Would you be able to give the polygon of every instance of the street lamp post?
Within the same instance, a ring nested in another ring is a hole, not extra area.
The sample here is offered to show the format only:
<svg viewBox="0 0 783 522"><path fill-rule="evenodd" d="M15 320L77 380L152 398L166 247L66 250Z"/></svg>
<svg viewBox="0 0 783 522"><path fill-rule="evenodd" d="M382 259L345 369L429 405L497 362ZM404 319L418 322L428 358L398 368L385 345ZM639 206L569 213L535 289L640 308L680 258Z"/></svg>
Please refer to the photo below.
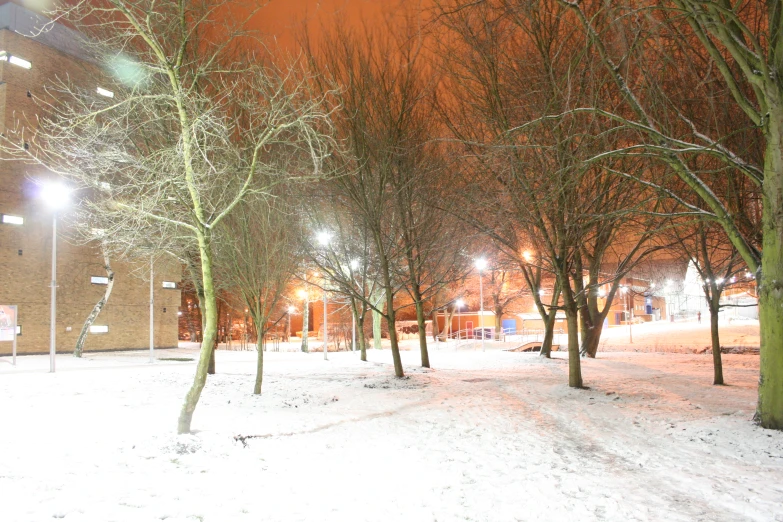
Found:
<svg viewBox="0 0 783 522"><path fill-rule="evenodd" d="M324 276L323 280L324 284L323 292L324 314L324 319L323 323L324 329L324 341L323 348L324 360L328 360L327 350L328 348L328 329L327 306L327 295L325 282L326 280ZM328 245L331 239L331 233L323 231L318 234L317 239L320 244L325 247Z"/></svg>
<svg viewBox="0 0 783 522"><path fill-rule="evenodd" d="M43 200L53 211L52 221L53 225L52 238L52 252L50 310L50 373L55 373L56 337L56 299L57 285L56 281L57 273L56 267L57 253L56 247L57 243L57 211L65 207L69 203L70 189L59 183L43 184L40 195Z"/></svg>
<svg viewBox="0 0 783 522"><path fill-rule="evenodd" d="M482 351L485 351L485 333L483 327L483 311L484 313L483 304L483 276L482 271L487 267L487 262L485 258L480 258L475 261L475 265L478 270L479 274L480 288L480 312L479 321L481 336L481 341Z"/></svg>

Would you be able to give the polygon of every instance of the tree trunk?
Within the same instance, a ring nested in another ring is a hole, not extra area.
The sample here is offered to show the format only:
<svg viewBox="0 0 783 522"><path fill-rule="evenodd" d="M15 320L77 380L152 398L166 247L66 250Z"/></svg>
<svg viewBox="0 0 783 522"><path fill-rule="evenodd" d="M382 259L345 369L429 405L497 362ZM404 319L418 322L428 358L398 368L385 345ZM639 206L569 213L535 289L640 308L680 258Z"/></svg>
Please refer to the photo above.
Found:
<svg viewBox="0 0 783 522"><path fill-rule="evenodd" d="M545 308L537 303L538 310L544 321L545 327L545 333L541 349L539 356L547 358L551 358L551 354L554 332L554 325L556 324L557 308L560 295L560 286L556 283L553 289L553 292L550 303L550 307L547 313L545 314Z"/></svg>
<svg viewBox="0 0 783 522"><path fill-rule="evenodd" d="M568 325L568 345L569 367L569 387L582 388L583 384L581 373L581 363L579 349L579 344L577 336L578 332L578 322L576 309L567 309L566 313Z"/></svg>
<svg viewBox="0 0 783 522"><path fill-rule="evenodd" d="M308 351L309 316L309 301L305 299L303 310L303 318L301 351L307 353Z"/></svg>
<svg viewBox="0 0 783 522"><path fill-rule="evenodd" d="M217 349L217 340L215 341L209 362L208 370L208 374L210 375L214 375L216 371L215 360L215 353Z"/></svg>
<svg viewBox="0 0 783 522"><path fill-rule="evenodd" d="M438 311L434 307L431 313L432 325L433 325L432 330L433 340L437 342L439 334L438 317Z"/></svg>
<svg viewBox="0 0 783 522"><path fill-rule="evenodd" d="M770 128L765 155L765 175L763 185L763 219L762 224L763 236L762 267L758 279L760 331L761 336L759 394L756 419L763 428L783 429L783 106L779 105L771 113L776 116L770 118ZM783 99L783 94L776 99Z"/></svg>
<svg viewBox="0 0 783 522"><path fill-rule="evenodd" d="M211 239L207 230L198 236L202 270L202 278L204 293L203 324L203 335L199 359L193 383L185 398L178 421L178 433L190 433L192 417L205 384L209 363L212 353L217 331L217 307L212 268L212 262Z"/></svg>
<svg viewBox="0 0 783 522"><path fill-rule="evenodd" d="M425 318L423 304L419 299L415 305L417 317L419 342L421 355L421 363L422 367L430 368L430 364L428 354L426 330Z"/></svg>
<svg viewBox="0 0 783 522"><path fill-rule="evenodd" d="M569 282L568 274L561 271L559 275L561 281L560 286L563 295L568 327L568 346L569 368L569 387L582 388L583 384L581 373L581 363L579 349L578 330L579 330L577 306L572 293Z"/></svg>
<svg viewBox="0 0 783 522"><path fill-rule="evenodd" d="M373 329L373 345L376 350L380 350L382 347L382 339L381 322L383 317L380 313L373 309L372 311Z"/></svg>
<svg viewBox="0 0 783 522"><path fill-rule="evenodd" d="M77 341L73 355L81 358L84 345L90 328L105 306L108 301L112 291L114 282L114 273L111 268L108 253L103 249L104 267L107 273L108 282L103 296L96 304L84 323Z"/></svg>
<svg viewBox="0 0 783 522"><path fill-rule="evenodd" d="M360 351L360 357L362 361L367 362L367 355L366 351L367 345L366 338L364 332L364 323L365 317L362 313L357 319L357 340L359 345Z"/></svg>
<svg viewBox="0 0 783 522"><path fill-rule="evenodd" d="M502 322L503 308L497 303L494 308L495 316L494 321L495 319L495 339L499 341L502 337Z"/></svg>
<svg viewBox="0 0 783 522"><path fill-rule="evenodd" d="M396 315L394 309L393 295L387 280L387 284L385 292L386 300L386 315L389 331L389 336L391 344L391 350L393 358L394 368L396 377L400 378L404 376L399 349L396 328Z"/></svg>
<svg viewBox="0 0 783 522"><path fill-rule="evenodd" d="M711 328L711 336L714 370L714 385L721 385L725 384L722 371L722 360L719 333L719 305L720 293L716 297L712 297L709 301Z"/></svg>
<svg viewBox="0 0 783 522"><path fill-rule="evenodd" d="M545 332L544 337L539 355L546 358L551 358L551 352L553 341L554 331L554 327L556 320L556 309L551 307L545 323Z"/></svg>
<svg viewBox="0 0 783 522"><path fill-rule="evenodd" d="M391 344L391 350L393 358L394 369L396 377L400 378L404 376L399 349L395 321L395 314L393 309L386 318L389 324L389 336Z"/></svg>
<svg viewBox="0 0 783 522"><path fill-rule="evenodd" d="M264 340L264 336L260 331L257 340L256 344L257 350L257 368L254 389L253 393L257 395L261 394L263 378L263 374Z"/></svg>

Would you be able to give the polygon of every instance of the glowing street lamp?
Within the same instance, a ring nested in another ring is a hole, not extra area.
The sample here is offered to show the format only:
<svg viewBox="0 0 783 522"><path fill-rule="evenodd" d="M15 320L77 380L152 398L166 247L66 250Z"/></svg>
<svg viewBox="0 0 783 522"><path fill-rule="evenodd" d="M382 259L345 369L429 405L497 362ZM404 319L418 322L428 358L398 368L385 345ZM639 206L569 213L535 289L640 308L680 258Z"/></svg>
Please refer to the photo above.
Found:
<svg viewBox="0 0 783 522"><path fill-rule="evenodd" d="M52 241L51 295L50 312L50 373L55 373L56 337L56 254L57 232L57 211L65 208L70 201L70 196L71 190L62 183L57 182L43 184L39 196L52 211L53 226Z"/></svg>
<svg viewBox="0 0 783 522"><path fill-rule="evenodd" d="M481 339L482 351L486 350L485 349L485 333L483 327L483 310L483 276L482 272L487 266L487 260L484 258L478 258L474 263L479 273L480 289L480 316L479 320L481 335Z"/></svg>

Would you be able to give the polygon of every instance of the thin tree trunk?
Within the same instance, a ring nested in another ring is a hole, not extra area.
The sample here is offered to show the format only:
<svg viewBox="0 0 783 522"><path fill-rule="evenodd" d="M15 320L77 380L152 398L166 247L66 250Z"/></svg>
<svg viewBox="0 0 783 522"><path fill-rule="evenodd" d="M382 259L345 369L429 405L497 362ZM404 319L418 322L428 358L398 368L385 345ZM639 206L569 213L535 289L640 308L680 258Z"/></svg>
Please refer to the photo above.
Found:
<svg viewBox="0 0 783 522"><path fill-rule="evenodd" d="M496 297L495 301L496 303L494 307L494 311L495 315L494 319L495 323L495 339L500 340L502 336L502 321L503 309L498 302L499 301Z"/></svg>
<svg viewBox="0 0 783 522"><path fill-rule="evenodd" d="M388 269L384 271L385 277L386 315L389 331L389 335L394 366L395 376L399 378L404 376L399 349L396 328L396 315L394 309L394 296L392 292L391 283L388 274Z"/></svg>
<svg viewBox="0 0 783 522"><path fill-rule="evenodd" d="M199 246L202 269L202 278L204 291L203 326L203 336L199 359L193 383L185 398L178 421L178 433L190 433L192 418L203 388L206 382L207 372L217 332L217 307L212 268L211 239L206 231L199 235Z"/></svg>
<svg viewBox="0 0 783 522"><path fill-rule="evenodd" d="M360 351L360 357L362 361L367 362L367 355L366 351L367 345L366 338L364 332L364 326L365 314L360 314L357 319L357 341L359 345Z"/></svg>
<svg viewBox="0 0 783 522"><path fill-rule="evenodd" d="M556 321L556 309L552 308L550 310L545 323L545 332L539 356L547 358L551 358L551 354L554 334L554 325Z"/></svg>
<svg viewBox="0 0 783 522"><path fill-rule="evenodd" d="M438 310L434 308L431 313L432 329L433 341L437 341L439 336L438 315Z"/></svg>
<svg viewBox="0 0 783 522"><path fill-rule="evenodd" d="M387 315L387 319L389 326L389 334L391 345L391 352L392 352L395 376L399 378L403 377L404 373L401 361L396 330L395 314L392 308Z"/></svg>
<svg viewBox="0 0 783 522"><path fill-rule="evenodd" d="M257 355L257 363L256 376L253 393L257 395L261 394L263 378L264 336L260 331L256 341Z"/></svg>
<svg viewBox="0 0 783 522"><path fill-rule="evenodd" d="M373 309L372 311L373 331L373 343L374 349L379 350L382 348L382 333L381 328L382 314ZM380 298L374 305L379 306L381 302Z"/></svg>
<svg viewBox="0 0 783 522"><path fill-rule="evenodd" d="M573 297L568 278L568 274L561 271L559 275L561 280L561 290L563 294L568 327L568 346L569 368L569 387L582 388L583 384L581 373L581 363L579 349L578 331L579 327L578 322L578 313L576 303Z"/></svg>
<svg viewBox="0 0 783 522"><path fill-rule="evenodd" d="M306 353L309 351L308 346L309 320L309 301L305 299L303 310L303 318L301 351Z"/></svg>
<svg viewBox="0 0 783 522"><path fill-rule="evenodd" d="M423 304L421 301L417 301L415 305L417 317L419 342L421 355L421 363L422 367L430 368L430 364L428 354L425 317L424 313Z"/></svg>
<svg viewBox="0 0 783 522"><path fill-rule="evenodd" d="M721 385L725 384L722 369L722 360L719 333L719 306L718 302L720 298L718 294L717 298L713 297L710 301L709 306L710 311L711 333L711 338L713 358L714 368L714 385Z"/></svg>
<svg viewBox="0 0 783 522"><path fill-rule="evenodd" d="M76 357L81 357L89 330L105 306L108 301L112 291L114 282L114 273L110 265L110 261L107 251L103 248L104 268L107 273L108 282L103 296L95 305L85 321L79 335L73 355Z"/></svg>
<svg viewBox="0 0 783 522"><path fill-rule="evenodd" d="M215 353L217 349L217 338L211 354L211 355L208 368L208 374L213 376L216 372L215 357Z"/></svg>
<svg viewBox="0 0 783 522"><path fill-rule="evenodd" d="M379 350L382 348L382 340L381 338L382 334L381 327L382 315L373 309L372 315L373 323L373 345L374 349Z"/></svg>
<svg viewBox="0 0 783 522"><path fill-rule="evenodd" d="M554 325L556 324L557 308L556 309L560 295L560 286L556 283L554 287L549 310L544 319L545 329L545 333L541 349L539 356L547 358L551 358L551 354L554 334ZM539 312L545 308L540 307Z"/></svg>

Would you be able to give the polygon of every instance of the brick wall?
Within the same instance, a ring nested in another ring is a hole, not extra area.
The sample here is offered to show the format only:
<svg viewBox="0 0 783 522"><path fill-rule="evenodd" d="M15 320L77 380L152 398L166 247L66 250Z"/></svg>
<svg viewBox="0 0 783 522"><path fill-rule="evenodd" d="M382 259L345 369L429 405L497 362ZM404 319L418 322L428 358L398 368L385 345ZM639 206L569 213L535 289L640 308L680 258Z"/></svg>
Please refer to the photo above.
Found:
<svg viewBox="0 0 783 522"><path fill-rule="evenodd" d="M37 187L31 178L47 178L47 173L40 168L14 162L0 161L0 213L24 217L24 225L0 224L0 304L18 305L22 334L18 339L18 353L41 353L49 350L49 329L52 231L52 214L37 198ZM13 127L21 120L33 122L37 108L29 94L45 97L44 87L56 77L69 77L74 84L94 92L100 78L99 71L92 64L4 28L0 33L0 49L31 62L33 67L28 70L0 60L0 132ZM57 262L58 282L56 331L58 351L72 351L84 321L105 290L104 286L90 284L90 276L105 276L102 257L95 246L74 245L68 242L67 215L57 221L60 229ZM85 350L144 348L149 347L149 267L131 265L114 261L115 285L111 298L95 324L109 326L109 333L89 335ZM180 283L182 269L177 263L160 261L155 267L154 289L155 347L177 346L177 313L180 302L180 291L162 288L163 280ZM0 355L11 353L11 342L0 343Z"/></svg>

